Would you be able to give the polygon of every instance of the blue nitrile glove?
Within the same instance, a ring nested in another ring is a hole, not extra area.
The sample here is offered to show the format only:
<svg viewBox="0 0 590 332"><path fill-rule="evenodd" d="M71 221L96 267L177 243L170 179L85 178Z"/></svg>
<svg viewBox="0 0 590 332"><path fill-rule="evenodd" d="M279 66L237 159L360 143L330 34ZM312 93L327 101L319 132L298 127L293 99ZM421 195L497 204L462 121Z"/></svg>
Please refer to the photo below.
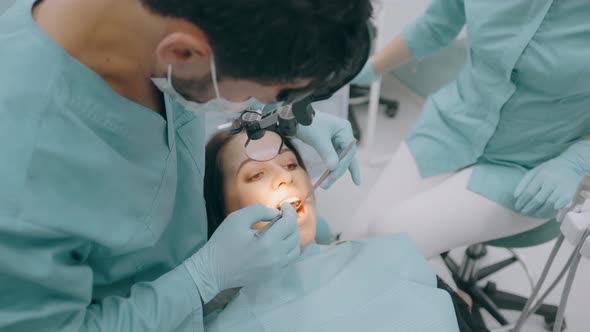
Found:
<svg viewBox="0 0 590 332"><path fill-rule="evenodd" d="M557 210L561 209L573 200L577 188L584 175L590 170L590 141L580 141L572 146L558 157L545 162L529 171L521 181L514 193L514 197L517 198L515 208L523 214L543 218L549 218L553 216Z"/></svg>
<svg viewBox="0 0 590 332"><path fill-rule="evenodd" d="M353 140L355 140L350 122L335 116L319 112L317 112L311 125L307 126L298 125L296 137L314 148L322 158L328 169L333 171L329 178L322 184L322 189L327 189L349 169L353 180L355 184L360 185L361 180L359 166L356 157L356 146L352 148L343 160L339 162L339 153L345 149Z"/></svg>
<svg viewBox="0 0 590 332"><path fill-rule="evenodd" d="M251 229L252 225L261 221L272 220L280 211L258 204L242 209L231 214L227 217L204 246L184 263L196 284L204 303L208 302L220 292L225 289L244 286L254 282L274 270L282 268L297 258L300 254L299 239L299 228L297 224L297 215L294 209L289 203L285 203L281 208L283 216L262 236L258 238L254 236L256 231Z"/></svg>
<svg viewBox="0 0 590 332"><path fill-rule="evenodd" d="M373 82L378 80L380 77L375 71L373 66L371 60L368 60L361 71L351 82L353 84L367 85Z"/></svg>

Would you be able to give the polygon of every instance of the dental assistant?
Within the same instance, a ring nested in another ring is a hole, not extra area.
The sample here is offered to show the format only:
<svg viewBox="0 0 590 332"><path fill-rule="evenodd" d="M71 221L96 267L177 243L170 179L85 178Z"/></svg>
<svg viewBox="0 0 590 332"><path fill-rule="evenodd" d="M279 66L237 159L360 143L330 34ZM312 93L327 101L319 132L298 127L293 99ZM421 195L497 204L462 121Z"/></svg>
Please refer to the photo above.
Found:
<svg viewBox="0 0 590 332"><path fill-rule="evenodd" d="M343 239L403 231L409 231L427 257L453 248L523 232L542 224L570 202L583 175L590 170L590 44L590 2L582 0L498 1L434 0L424 14L408 27L384 49L371 59L357 78L356 82L369 82L411 58L424 59L451 43L465 25L468 39L468 59L457 78L428 98L417 121L358 212L355 224L342 235Z"/></svg>
<svg viewBox="0 0 590 332"><path fill-rule="evenodd" d="M231 213L207 243L206 209L203 194L205 113L242 110L257 100L270 103L321 84L341 71L362 64L364 56L355 50L366 41L366 24L372 10L369 0L335 1L256 0L238 2L227 0L18 0L0 19L0 272L0 331L203 331L203 305L224 289L242 286L288 264L300 254L296 212L286 204L282 219L259 240L250 228L254 223L276 217L278 210L256 205ZM353 158L338 163L338 152L354 138L347 122L319 113L311 126L299 129L298 136L325 156L327 165L340 175L348 168L355 177L359 175Z"/></svg>

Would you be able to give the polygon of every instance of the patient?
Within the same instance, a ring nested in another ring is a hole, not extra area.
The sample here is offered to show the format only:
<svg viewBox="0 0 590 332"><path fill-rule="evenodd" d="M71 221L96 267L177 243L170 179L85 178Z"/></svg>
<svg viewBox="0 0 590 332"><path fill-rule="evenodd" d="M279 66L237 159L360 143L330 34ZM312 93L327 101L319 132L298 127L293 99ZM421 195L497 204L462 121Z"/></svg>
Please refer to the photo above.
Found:
<svg viewBox="0 0 590 332"><path fill-rule="evenodd" d="M299 153L290 141L285 139L283 150L271 161L261 162L249 160L244 151L244 145L247 139L246 134L231 135L226 132L219 132L209 142L206 149L206 167L204 183L204 192L207 209L209 238L229 213L259 202L271 208L279 208L283 202L290 202L303 199L311 187L311 182ZM316 228L317 219L313 195L298 208L298 221L300 232L300 243L303 256L313 257L319 248L324 247L315 244ZM372 269L377 264L376 271L372 276L361 276L357 283L371 283L378 284L388 276L376 276L381 272L386 275L387 266L400 271L407 267L403 261L405 259L412 261L423 260L420 254L416 251L415 255L408 250L408 255L415 258L402 258L398 260L386 258L379 259L372 255L370 259L376 263L366 263ZM470 318L470 314L464 302L443 282L432 274L434 279L433 289L438 288L451 295L452 303L449 304L455 312L460 332L487 331L484 329L473 329ZM219 312L237 296L237 288L223 292L204 308L206 312ZM411 264L409 272L400 272L403 276L419 272L429 268L424 260L422 269ZM342 292L346 293L348 288L359 286L354 283L344 284ZM252 227L258 229L267 223L262 221ZM342 275L338 279L344 279L347 273L337 272ZM331 287L336 287L337 281L330 281ZM415 300L405 299L404 304ZM270 291L268 285L262 292ZM400 318L389 317L397 322ZM391 280L395 280L395 275L391 275ZM264 294L254 293L264 298ZM347 267L355 264L343 264ZM228 330L227 325L221 330ZM405 255L397 253L401 258ZM292 289L285 293L293 293ZM326 271L331 268L326 265ZM434 298L442 294L433 295ZM298 272L296 267L292 270ZM383 266L383 272L379 269ZM294 298L289 302L295 302ZM424 308L429 304L423 304Z"/></svg>
<svg viewBox="0 0 590 332"><path fill-rule="evenodd" d="M264 162L250 161L244 152L244 145L247 139L245 134L232 135L222 132L213 137L208 143L206 153L206 169L204 182L209 231L209 238L225 218L231 213L240 209L257 203L261 203L272 208L278 208L285 202L298 202L304 198L312 186L301 157L290 141L286 140L281 152L272 160ZM314 203L312 197L300 205L298 212L298 221L300 232L300 244L303 249L314 241L316 233L316 216ZM261 229L266 223L261 221L252 228Z"/></svg>

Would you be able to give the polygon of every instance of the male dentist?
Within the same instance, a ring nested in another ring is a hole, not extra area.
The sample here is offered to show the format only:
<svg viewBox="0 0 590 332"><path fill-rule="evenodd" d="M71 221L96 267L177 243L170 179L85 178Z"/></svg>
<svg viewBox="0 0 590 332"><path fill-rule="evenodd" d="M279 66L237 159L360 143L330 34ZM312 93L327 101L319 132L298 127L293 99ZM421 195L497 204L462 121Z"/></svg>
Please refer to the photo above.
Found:
<svg viewBox="0 0 590 332"><path fill-rule="evenodd" d="M367 42L366 23L373 11L369 0L95 0L18 0L0 19L0 247L0 331L198 331L203 329L202 306L223 289L242 286L270 270L280 268L298 256L298 230L294 209L285 206L282 219L261 239L254 238L250 225L275 217L279 211L255 205L230 215L207 243L205 203L202 194L204 163L204 113L240 111L256 100L269 103L318 87L364 61L360 46ZM348 169L358 183L358 168L352 157L338 162L338 152L354 139L348 122L318 113L311 127L301 127L297 136L318 150L337 178Z"/></svg>

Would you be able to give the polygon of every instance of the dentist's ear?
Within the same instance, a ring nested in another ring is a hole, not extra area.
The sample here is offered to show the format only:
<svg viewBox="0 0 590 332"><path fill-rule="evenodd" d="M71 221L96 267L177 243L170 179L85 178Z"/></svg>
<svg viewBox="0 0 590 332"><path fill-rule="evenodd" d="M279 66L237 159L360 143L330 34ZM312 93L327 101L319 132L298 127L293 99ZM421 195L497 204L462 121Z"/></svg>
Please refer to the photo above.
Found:
<svg viewBox="0 0 590 332"><path fill-rule="evenodd" d="M172 65L174 69L174 75L182 79L189 79L195 77L202 77L210 72L209 58L212 54L211 48L205 35L200 29L189 27L180 31L174 32L166 36L158 45L156 52L159 68L167 68L168 65Z"/></svg>

